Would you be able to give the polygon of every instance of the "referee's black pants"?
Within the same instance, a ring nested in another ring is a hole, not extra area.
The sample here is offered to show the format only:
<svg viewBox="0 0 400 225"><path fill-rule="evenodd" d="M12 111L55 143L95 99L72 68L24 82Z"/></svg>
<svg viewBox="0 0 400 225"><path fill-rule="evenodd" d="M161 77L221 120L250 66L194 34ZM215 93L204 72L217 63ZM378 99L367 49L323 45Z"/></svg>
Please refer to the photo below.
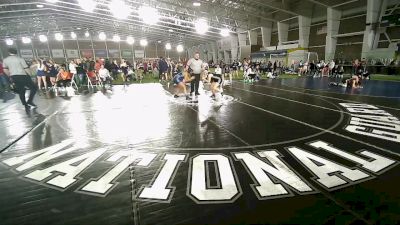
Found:
<svg viewBox="0 0 400 225"><path fill-rule="evenodd" d="M26 75L15 75L11 77L13 81L15 84L16 92L18 93L22 104L26 107L27 103L33 103L33 100L36 93L37 89L36 85L34 84L30 76ZM25 94L26 90L25 87L26 87L30 89L30 93L28 101L26 101Z"/></svg>
<svg viewBox="0 0 400 225"><path fill-rule="evenodd" d="M200 78L200 74L193 74L190 76L195 77L195 79L191 81L191 90L190 94L191 93L195 92L195 94L198 94Z"/></svg>

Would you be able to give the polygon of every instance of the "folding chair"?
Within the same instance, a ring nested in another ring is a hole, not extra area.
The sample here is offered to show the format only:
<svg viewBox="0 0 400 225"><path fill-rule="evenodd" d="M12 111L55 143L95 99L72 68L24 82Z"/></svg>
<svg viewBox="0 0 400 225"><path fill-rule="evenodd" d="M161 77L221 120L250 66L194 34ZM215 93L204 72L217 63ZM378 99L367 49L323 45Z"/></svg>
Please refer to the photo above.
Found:
<svg viewBox="0 0 400 225"><path fill-rule="evenodd" d="M86 73L87 83L86 85L89 89L89 87L93 89L93 84L91 80L92 79L91 76L93 76L92 72L88 72L90 73Z"/></svg>

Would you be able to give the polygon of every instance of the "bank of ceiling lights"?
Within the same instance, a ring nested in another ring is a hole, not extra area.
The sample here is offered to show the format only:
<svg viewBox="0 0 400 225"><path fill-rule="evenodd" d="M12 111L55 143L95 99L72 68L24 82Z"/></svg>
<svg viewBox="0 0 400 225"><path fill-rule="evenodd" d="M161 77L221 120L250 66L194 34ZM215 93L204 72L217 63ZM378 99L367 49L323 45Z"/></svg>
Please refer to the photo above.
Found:
<svg viewBox="0 0 400 225"><path fill-rule="evenodd" d="M10 46L14 44L14 41L11 39L6 39L5 41L8 46Z"/></svg>
<svg viewBox="0 0 400 225"><path fill-rule="evenodd" d="M31 43L31 39L28 37L22 37L22 43L27 44Z"/></svg>
<svg viewBox="0 0 400 225"><path fill-rule="evenodd" d="M197 33L201 35L205 34L208 30L209 28L207 20L203 18L201 18L197 20L194 25L195 25L195 29Z"/></svg>
<svg viewBox="0 0 400 225"><path fill-rule="evenodd" d="M107 38L105 33L104 32L100 32L99 35L99 39L103 41L107 40L105 39Z"/></svg>
<svg viewBox="0 0 400 225"><path fill-rule="evenodd" d="M39 39L41 43L42 42L43 43L48 41L48 39L46 35L39 35Z"/></svg>
<svg viewBox="0 0 400 225"><path fill-rule="evenodd" d="M142 39L141 41L140 39L140 45L144 47L148 45L148 41L146 39Z"/></svg>
<svg viewBox="0 0 400 225"><path fill-rule="evenodd" d="M132 12L132 8L126 4L125 0L111 0L108 6L111 13L114 17L118 19L123 20L127 19ZM159 12L156 8L149 6L144 5L139 7L137 12L140 19L146 24L153 25L157 24L160 20L161 16ZM209 29L208 21L204 17L194 21L194 28L198 34L203 35L207 33ZM79 6L87 12L91 13L96 9L97 5L97 0L77 0ZM230 29L224 28L220 30L220 35L224 37L228 37L230 33ZM54 36L55 40L62 41L64 38L63 34L58 32ZM99 39L105 41L107 40L107 36L104 32L100 32L98 36ZM40 42L47 42L49 38L45 35L41 34L39 37ZM133 45L135 41L133 37L128 36L126 40L127 44ZM27 44L31 43L31 38L27 37L22 37L22 43ZM7 38L5 41L7 45L14 45L14 40ZM147 46L148 43L146 39L143 39L139 41L141 46ZM183 52L185 48L181 45L177 45L176 50L179 52ZM112 40L115 42L120 42L121 38L117 35L114 35ZM167 43L165 46L166 51L172 49L171 43ZM77 39L77 35L74 31L70 33L72 39ZM84 36L88 39L91 35L89 31L85 31ZM55 4L60 0L44 0L47 2ZM202 4L198 1L193 1L193 6L199 6ZM168 29L169 32L174 32L174 29ZM79 30L82 28L76 28Z"/></svg>
<svg viewBox="0 0 400 225"><path fill-rule="evenodd" d="M63 35L60 33L56 33L55 35L55 39L58 41L62 41L63 39Z"/></svg>
<svg viewBox="0 0 400 225"><path fill-rule="evenodd" d="M128 36L127 39L128 40L126 40L129 45L133 45L134 43L134 38L130 36Z"/></svg>
<svg viewBox="0 0 400 225"><path fill-rule="evenodd" d="M178 45L176 48L177 52L179 52L179 53L184 51L184 49L182 45Z"/></svg>
<svg viewBox="0 0 400 225"><path fill-rule="evenodd" d="M108 6L111 13L114 17L118 19L123 20L127 19L132 12L133 11L130 5L126 4L125 0L111 0ZM146 24L153 25L157 24L160 20L161 16L159 12L156 8L149 6L143 5L138 8L137 12L140 19ZM208 32L209 28L208 22L205 18L200 18L194 22L195 29L197 33L202 35ZM91 13L96 9L97 5L97 0L77 0L80 7L86 11ZM229 30L223 29L220 34L224 37L229 36ZM200 1L193 1L193 6L197 7L201 5ZM45 0L48 2L53 3L57 3L59 0ZM85 34L86 37L89 37L89 35ZM172 31L170 28L169 30L171 33Z"/></svg>
<svg viewBox="0 0 400 225"><path fill-rule="evenodd" d="M116 35L114 35L113 38L113 42L120 42L121 38L120 40L120 36Z"/></svg>
<svg viewBox="0 0 400 225"><path fill-rule="evenodd" d="M159 21L160 17L158 10L154 8L147 6L141 6L138 10L139 18L145 23L150 25L154 25L155 24Z"/></svg>
<svg viewBox="0 0 400 225"><path fill-rule="evenodd" d="M71 37L72 39L76 39L77 38L77 34L75 32L71 32Z"/></svg>
<svg viewBox="0 0 400 225"><path fill-rule="evenodd" d="M112 0L110 4L108 6L110 10L114 17L115 17L118 19L119 19L123 20L128 18L130 13L131 13L131 9L130 6L126 5L126 4L124 1L120 0Z"/></svg>
<svg viewBox="0 0 400 225"><path fill-rule="evenodd" d="M82 8L86 11L89 12L93 12L96 7L96 2L93 0L78 0L78 3L81 7Z"/></svg>

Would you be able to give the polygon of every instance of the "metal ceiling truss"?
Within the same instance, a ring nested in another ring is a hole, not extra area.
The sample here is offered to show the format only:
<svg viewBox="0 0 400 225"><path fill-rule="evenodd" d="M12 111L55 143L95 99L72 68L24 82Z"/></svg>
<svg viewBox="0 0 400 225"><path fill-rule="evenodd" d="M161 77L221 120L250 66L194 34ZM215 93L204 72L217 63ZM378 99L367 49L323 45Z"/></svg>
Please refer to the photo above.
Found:
<svg viewBox="0 0 400 225"><path fill-rule="evenodd" d="M48 33L61 32L77 32L89 30L93 33L104 31L108 35L117 34L123 37L130 35L136 39L145 38L150 41L169 41L173 43L183 43L196 45L203 43L215 42L221 38L220 33L220 28L227 28L234 32L240 32L262 26L267 22L289 21L291 18L299 16L312 16L315 12L327 14L325 9L329 7L350 7L351 3L364 0L263 0L196 0L201 3L201 7L193 7L193 0L123 0L133 11L126 20L117 20L111 13L108 7L110 0L94 0L98 3L93 13L87 12L78 4L77 0L60 0L56 3L50 3L44 0L1 0L0 9L0 39L8 36L19 37L23 35L33 35L44 32ZM138 7L145 5L157 8L161 16L160 22L151 26L144 24L138 15ZM209 31L203 35L197 34L194 28L194 22L200 18L206 18L210 27ZM37 8L39 3L45 8ZM174 32L169 32L170 28ZM77 30L78 26L81 30Z"/></svg>

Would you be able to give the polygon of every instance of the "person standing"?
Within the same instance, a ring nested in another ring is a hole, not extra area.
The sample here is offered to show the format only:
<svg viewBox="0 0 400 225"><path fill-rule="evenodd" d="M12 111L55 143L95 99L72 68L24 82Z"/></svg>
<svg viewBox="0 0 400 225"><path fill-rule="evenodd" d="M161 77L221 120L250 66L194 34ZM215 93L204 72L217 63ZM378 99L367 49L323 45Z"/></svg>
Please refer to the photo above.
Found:
<svg viewBox="0 0 400 225"><path fill-rule="evenodd" d="M3 64L2 60L0 60L0 89L1 87L0 91L8 91L10 89L9 84L9 80L6 74L4 73Z"/></svg>
<svg viewBox="0 0 400 225"><path fill-rule="evenodd" d="M33 102L34 97L36 93L37 89L30 76L31 75L31 71L29 67L26 63L24 59L18 56L17 55L17 50L13 48L8 49L9 56L3 60L3 65L4 73L9 76L10 76L12 80L15 84L16 90L19 95L21 103L24 105L26 111L28 112L30 108L35 108L37 107ZM28 101L26 101L25 94L25 87L28 87L30 89L30 93Z"/></svg>
<svg viewBox="0 0 400 225"><path fill-rule="evenodd" d="M204 69L202 66L203 65L203 61L200 59L200 55L197 51L194 55L194 58L192 58L187 62L186 69L191 75L191 92L189 93L193 94L195 91L195 95L199 95L201 94L197 91L199 90L200 76Z"/></svg>
<svg viewBox="0 0 400 225"><path fill-rule="evenodd" d="M72 74L73 83L74 81L76 86L77 80L79 83L78 79L79 80L77 76L77 68L76 70L77 64L76 66L75 60L72 59L69 64L68 68L69 72Z"/></svg>
<svg viewBox="0 0 400 225"><path fill-rule="evenodd" d="M167 80L168 76L167 75L168 69L168 65L164 58L162 57L160 57L159 63L158 68L159 66L159 78L160 82L162 80Z"/></svg>

